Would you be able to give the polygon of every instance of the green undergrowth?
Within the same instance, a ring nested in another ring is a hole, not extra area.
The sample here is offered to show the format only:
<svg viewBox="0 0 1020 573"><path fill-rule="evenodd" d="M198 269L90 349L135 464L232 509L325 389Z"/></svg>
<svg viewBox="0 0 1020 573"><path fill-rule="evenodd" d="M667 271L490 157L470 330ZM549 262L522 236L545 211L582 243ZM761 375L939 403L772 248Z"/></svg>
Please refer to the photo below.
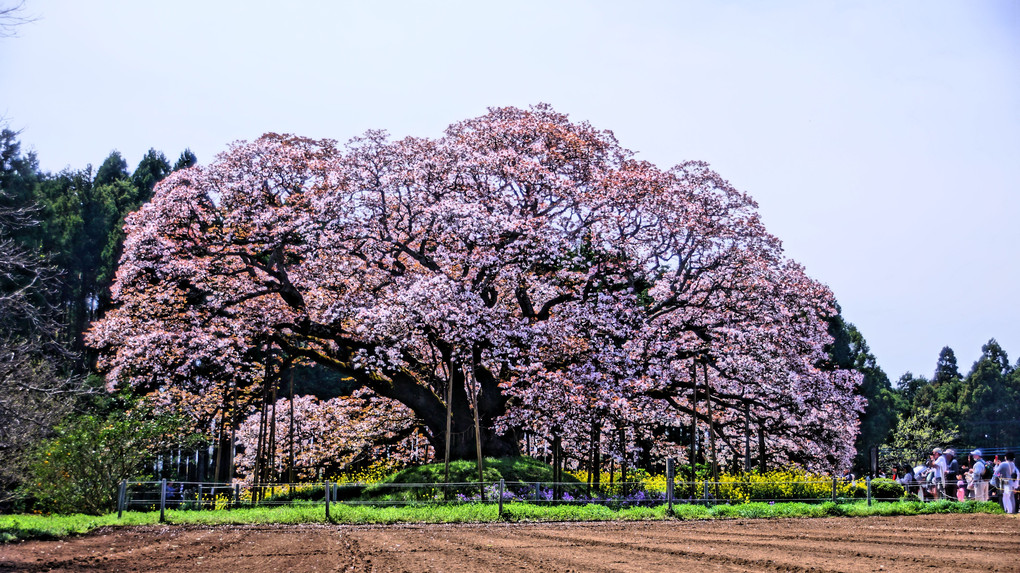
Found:
<svg viewBox="0 0 1020 573"><path fill-rule="evenodd" d="M416 505L383 507L337 504L331 505L329 523L348 524L444 523L527 522L641 520L747 519L802 518L843 516L852 517L960 513L1003 513L996 503L958 502L947 501L928 503L900 501L875 503L869 506L864 502L842 504L768 503L757 502L734 505L675 505L673 515L668 517L666 505L614 509L599 505L545 505L516 502L505 504L502 519L495 504L470 503L447 505ZM127 512L119 520L115 513L100 516L82 515L0 515L0 543L29 539L55 539L86 533L100 527L154 525L159 521L159 512ZM166 511L167 522L171 524L219 525L327 523L323 504L208 511Z"/></svg>
<svg viewBox="0 0 1020 573"><path fill-rule="evenodd" d="M448 481L444 462L407 468L390 475L358 492L360 500L392 502L401 501L434 501L474 496L479 493L477 482L479 478L476 462L468 460L455 460L450 463ZM552 482L554 478L552 466L527 455L502 458L485 458L483 473L484 482L491 485L502 479L509 484L517 482ZM561 490L578 495L581 482L571 475L565 473L559 481L577 484L578 487L561 486ZM456 485L451 486L445 485L447 481Z"/></svg>

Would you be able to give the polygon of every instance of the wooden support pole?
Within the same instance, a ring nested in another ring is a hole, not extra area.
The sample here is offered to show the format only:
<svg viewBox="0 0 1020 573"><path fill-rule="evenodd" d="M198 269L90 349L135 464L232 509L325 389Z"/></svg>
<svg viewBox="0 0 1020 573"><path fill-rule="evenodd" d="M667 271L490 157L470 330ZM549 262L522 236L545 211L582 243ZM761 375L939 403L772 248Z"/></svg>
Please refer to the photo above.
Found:
<svg viewBox="0 0 1020 573"><path fill-rule="evenodd" d="M119 488L118 497L118 520L121 519L126 503L126 495L127 481L125 478L121 483Z"/></svg>
<svg viewBox="0 0 1020 573"><path fill-rule="evenodd" d="M691 441L689 452L690 475L691 481L691 498L697 497L696 482L696 467L695 467L697 448L697 434L698 430L697 415L698 398L696 364L692 363L691 367L692 393L692 403L691 408L692 412Z"/></svg>
<svg viewBox="0 0 1020 573"><path fill-rule="evenodd" d="M745 411L745 460L744 469L745 473L750 472L751 468L750 432L750 405L749 401L744 401Z"/></svg>
<svg viewBox="0 0 1020 573"><path fill-rule="evenodd" d="M327 521L330 521L330 493L331 484L327 481L324 488L325 496L325 516Z"/></svg>
<svg viewBox="0 0 1020 573"><path fill-rule="evenodd" d="M763 421L759 420L759 431L758 435L759 449L759 470L763 475L767 470L766 453L765 449L766 447L765 430Z"/></svg>
<svg viewBox="0 0 1020 573"><path fill-rule="evenodd" d="M627 452L626 429L625 425L621 424L619 430L619 434L621 454L621 477L620 481L621 485L621 491L623 495L627 495Z"/></svg>
<svg viewBox="0 0 1020 573"><path fill-rule="evenodd" d="M714 424L711 388L708 376L708 368L707 361L703 363L703 371L706 393L706 398L708 421L711 459L711 474L714 485L714 492L717 499L719 494L718 483L718 466Z"/></svg>
<svg viewBox="0 0 1020 573"><path fill-rule="evenodd" d="M295 418L294 395L294 369L292 364L289 364L289 397L290 401L289 412L289 424L288 437L289 441L288 472L288 482L290 485L290 492L293 496L293 485L295 482L295 451L294 447L295 439Z"/></svg>
<svg viewBox="0 0 1020 573"><path fill-rule="evenodd" d="M503 496L505 488L505 483L503 478L499 479L498 496L498 519L502 519L503 515Z"/></svg>
<svg viewBox="0 0 1020 573"><path fill-rule="evenodd" d="M167 481L164 477L161 481L160 490L160 512L159 523L165 523L165 517L166 495L166 485Z"/></svg>
<svg viewBox="0 0 1020 573"><path fill-rule="evenodd" d="M277 420L276 413L277 392L279 380L278 378L273 381L271 403L271 411L269 414L270 421L268 447L267 448L268 458L266 467L267 479L270 483L274 483L278 482L277 454L276 431Z"/></svg>
<svg viewBox="0 0 1020 573"><path fill-rule="evenodd" d="M553 466L553 500L559 499L559 482L562 481L561 470L560 449L561 439L558 435L554 435L552 448Z"/></svg>
<svg viewBox="0 0 1020 573"><path fill-rule="evenodd" d="M474 361L472 356L471 369L469 372L469 386L471 401L474 417L476 454L479 483L480 498L484 503L485 499L484 478L484 461L482 453L482 437L480 429L480 418L477 383L474 370Z"/></svg>
<svg viewBox="0 0 1020 573"><path fill-rule="evenodd" d="M666 492L667 510L667 515L672 516L673 514L673 505L675 480L674 471L674 461L672 457L666 459L667 488Z"/></svg>
<svg viewBox="0 0 1020 573"><path fill-rule="evenodd" d="M445 444L444 463L444 481L447 485L444 488L444 498L448 498L449 492L450 472L450 458L452 434L452 406L454 371L452 362L448 363L444 358L442 364L447 373L446 404L446 429L444 439Z"/></svg>

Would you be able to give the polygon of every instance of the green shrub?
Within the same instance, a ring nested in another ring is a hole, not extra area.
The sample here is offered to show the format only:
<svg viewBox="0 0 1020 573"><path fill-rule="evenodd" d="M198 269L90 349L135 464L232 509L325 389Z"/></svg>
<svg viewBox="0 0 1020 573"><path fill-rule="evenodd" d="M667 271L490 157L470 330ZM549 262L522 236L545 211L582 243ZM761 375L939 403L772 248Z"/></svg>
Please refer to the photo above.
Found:
<svg viewBox="0 0 1020 573"><path fill-rule="evenodd" d="M895 501L901 499L906 493L905 488L895 480L883 478L876 478L871 481L872 497L877 500L888 501ZM866 498L866 490L864 495Z"/></svg>
<svg viewBox="0 0 1020 573"><path fill-rule="evenodd" d="M116 412L105 418L86 416L73 418L56 428L56 436L42 443L34 453L30 468L30 481L24 489L36 503L36 509L46 512L99 514L115 508L118 485L121 480L141 477L146 462L155 452L181 443L179 438L181 422L173 416L159 416L137 409L126 413Z"/></svg>

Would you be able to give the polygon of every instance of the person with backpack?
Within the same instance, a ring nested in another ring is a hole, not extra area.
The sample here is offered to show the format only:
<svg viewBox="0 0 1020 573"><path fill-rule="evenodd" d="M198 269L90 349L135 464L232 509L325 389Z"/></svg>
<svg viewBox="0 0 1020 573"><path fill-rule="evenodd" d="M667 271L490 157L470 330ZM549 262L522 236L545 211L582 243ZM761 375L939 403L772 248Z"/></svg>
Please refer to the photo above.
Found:
<svg viewBox="0 0 1020 573"><path fill-rule="evenodd" d="M974 500L981 502L988 501L988 480L991 476L992 471L990 467L986 466L982 458L982 450L976 449L970 453L974 461L973 466L973 480ZM986 472L989 474L987 477Z"/></svg>
<svg viewBox="0 0 1020 573"><path fill-rule="evenodd" d="M1004 511L1008 514L1016 513L1016 501L1014 495L1018 473L1015 463L1015 455L1012 451L1005 454L1005 460L996 467L993 477L993 481L996 481L1001 492L1001 497Z"/></svg>

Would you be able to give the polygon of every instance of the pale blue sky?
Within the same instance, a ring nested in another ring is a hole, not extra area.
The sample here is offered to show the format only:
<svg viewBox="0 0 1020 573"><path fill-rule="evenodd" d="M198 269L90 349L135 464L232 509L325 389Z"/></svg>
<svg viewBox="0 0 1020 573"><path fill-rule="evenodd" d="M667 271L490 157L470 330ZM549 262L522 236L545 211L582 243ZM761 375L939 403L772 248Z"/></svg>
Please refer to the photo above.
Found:
<svg viewBox="0 0 1020 573"><path fill-rule="evenodd" d="M40 19L19 29L19 37L0 39L0 111L47 170L98 164L117 148L133 167L150 146L165 152L171 162L187 146L205 163L232 141L273 131L344 140L373 127L396 135L438 136L449 123L484 113L487 106L549 103L572 117L615 132L622 144L664 168L685 159L702 159L759 202L767 228L783 240L788 254L834 290L847 319L861 328L880 364L894 380L906 371L931 376L940 348L952 346L965 373L989 338L996 337L1016 363L1020 351L1020 1L594 2L517 1L399 2L28 0L27 11Z"/></svg>

